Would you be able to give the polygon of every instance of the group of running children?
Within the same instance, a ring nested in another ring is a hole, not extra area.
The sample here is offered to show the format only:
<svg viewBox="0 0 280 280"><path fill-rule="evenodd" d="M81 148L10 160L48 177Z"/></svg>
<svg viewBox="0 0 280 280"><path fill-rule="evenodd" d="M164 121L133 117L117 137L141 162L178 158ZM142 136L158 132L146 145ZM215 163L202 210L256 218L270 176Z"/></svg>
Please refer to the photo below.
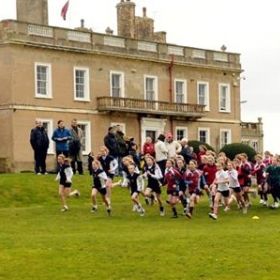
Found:
<svg viewBox="0 0 280 280"><path fill-rule="evenodd" d="M277 208L280 197L280 167L278 158L269 156L264 158L260 155L255 156L255 164L250 163L245 153L240 154L231 162L223 153L216 157L211 153L201 156L201 163L198 165L196 160L192 159L186 164L183 157L177 156L167 159L165 169L161 170L154 157L148 154L144 155L144 165L141 171L131 156L127 156L122 159L122 180L113 182L118 166L117 160L110 155L107 147L101 146L99 155L94 158L90 172L93 179L93 183L91 195L92 203L91 212L96 212L98 208L96 196L99 192L107 211L111 216L111 188L118 186L130 188L130 196L133 203L133 211L137 211L141 216L145 216L145 210L138 197L143 196L146 204L158 203L160 216L165 216L165 204L169 205L172 211L172 218L178 218L177 203L182 204L183 213L188 219L193 217L195 207L203 193L207 194L211 211L208 216L217 221L219 208L223 206L225 211L229 211L231 203L235 202L245 215L250 204L250 193L256 198L256 189L251 187L251 177L255 176L261 205L268 206L268 192L272 195L274 201L270 208ZM71 185L73 173L68 160L63 154L58 156L59 171L57 175L59 182L59 195L63 206L61 211L68 211L66 200L67 197L80 195L79 190L71 191ZM166 186L167 199L165 203L161 197L162 186Z"/></svg>

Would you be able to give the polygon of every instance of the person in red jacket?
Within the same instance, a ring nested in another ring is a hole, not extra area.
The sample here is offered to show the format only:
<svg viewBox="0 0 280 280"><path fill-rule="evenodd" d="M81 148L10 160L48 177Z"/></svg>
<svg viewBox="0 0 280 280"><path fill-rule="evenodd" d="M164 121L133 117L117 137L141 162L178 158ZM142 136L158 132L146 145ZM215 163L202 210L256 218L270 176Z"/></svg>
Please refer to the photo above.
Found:
<svg viewBox="0 0 280 280"><path fill-rule="evenodd" d="M249 195L249 188L251 185L251 175L252 167L248 160L248 158L246 154L244 153L242 153L239 155L240 163L238 167L238 177L241 188L242 188L244 200L246 204L246 206L249 206L250 204Z"/></svg>
<svg viewBox="0 0 280 280"><path fill-rule="evenodd" d="M153 141L152 143L152 138L149 136L146 137L146 142L143 144L142 153L144 155L148 154L152 156L153 157L155 157L155 149Z"/></svg>
<svg viewBox="0 0 280 280"><path fill-rule="evenodd" d="M178 170L174 167L175 163L172 159L168 159L166 163L166 167L164 177L164 183L166 184L167 188L167 201L168 203L171 207L173 214L172 218L178 218L178 214L176 209L176 205L179 200L178 198L179 196L179 191L180 181L183 179L181 175Z"/></svg>
<svg viewBox="0 0 280 280"><path fill-rule="evenodd" d="M214 200L215 196L210 193L209 187L211 186L215 179L215 177L217 170L214 157L212 156L207 156L207 163L203 168L202 170L205 178L206 184L207 184L209 193L207 193L209 196L209 206L212 208L214 205Z"/></svg>

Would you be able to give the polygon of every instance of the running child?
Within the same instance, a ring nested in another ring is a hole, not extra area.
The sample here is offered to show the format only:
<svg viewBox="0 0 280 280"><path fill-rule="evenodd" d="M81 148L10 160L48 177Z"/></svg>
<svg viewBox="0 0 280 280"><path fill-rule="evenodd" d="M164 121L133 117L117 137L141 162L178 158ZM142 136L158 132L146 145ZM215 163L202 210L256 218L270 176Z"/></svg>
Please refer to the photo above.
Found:
<svg viewBox="0 0 280 280"><path fill-rule="evenodd" d="M100 162L96 160L94 160L92 164L92 169L91 169L93 180L92 193L91 191L92 204L93 204L91 212L93 213L97 211L98 208L96 199L97 193L100 193L101 197L103 201L106 206L107 213L111 216L111 207L106 197L107 192L106 185L106 181L108 178L106 174L102 168Z"/></svg>
<svg viewBox="0 0 280 280"><path fill-rule="evenodd" d="M265 167L266 167L265 163L264 163L261 155L256 155L255 158L256 163L253 168L252 173L256 178L257 183L258 187L258 193L260 197L260 204L265 205L263 206L268 206L268 203L267 192L265 189L265 183L266 179L263 175Z"/></svg>
<svg viewBox="0 0 280 280"><path fill-rule="evenodd" d="M144 193L145 197L151 198L153 195L153 193L155 193L159 206L160 216L164 216L165 212L163 204L161 197L161 191L160 182L159 180L163 178L160 167L157 165L155 159L151 156L146 154L145 159L146 164L144 167L144 173L143 175L145 179L146 177L148 181L147 186Z"/></svg>
<svg viewBox="0 0 280 280"><path fill-rule="evenodd" d="M107 192L106 197L110 205L111 199L111 192L112 184L115 174L116 171L118 167L118 163L116 159L113 156L109 155L109 151L106 146L101 146L100 151L100 155L97 159L100 163L108 178L106 182L106 184Z"/></svg>
<svg viewBox="0 0 280 280"><path fill-rule="evenodd" d="M202 171L197 169L197 162L194 160L190 160L188 167L188 168L184 174L183 179L187 187L187 192L190 197L190 202L188 210L186 214L187 219L188 218L192 218L193 212L196 204L198 203L201 190L200 189L200 180L202 173Z"/></svg>
<svg viewBox="0 0 280 280"><path fill-rule="evenodd" d="M144 187L144 181L142 175L140 175L137 171L136 173L136 168L134 164L132 164L128 166L128 173L126 179L126 180L122 185L122 186L131 188L130 189L131 201L132 199L133 203L137 205L137 210L140 214L140 216L144 216L145 215L145 211L141 204L139 200L139 194L143 191Z"/></svg>
<svg viewBox="0 0 280 280"><path fill-rule="evenodd" d="M241 192L242 191L238 180L238 174L237 170L236 170L233 162L228 161L227 166L227 172L229 179L229 187L232 191L235 198L238 204L239 206L240 204L243 210L243 214L247 214L247 207L245 203L242 195ZM234 198L230 197L228 202L229 206L234 199Z"/></svg>
<svg viewBox="0 0 280 280"><path fill-rule="evenodd" d="M164 177L164 182L167 186L167 201L171 208L174 215L170 218L178 218L178 214L176 209L176 205L178 201L179 193L179 181L183 179L182 178L181 174L177 171L175 167L174 168L175 163L172 159L168 159L166 162L166 167Z"/></svg>
<svg viewBox="0 0 280 280"><path fill-rule="evenodd" d="M69 209L66 202L66 198L70 197L75 195L75 196L79 197L81 193L77 190L73 190L75 191L71 192L72 179L73 175L73 171L71 167L70 166L70 160L67 158L62 154L61 154L57 156L58 168L58 173L55 180L59 181L59 196L62 204L62 208L61 211L64 212L68 210Z"/></svg>
<svg viewBox="0 0 280 280"><path fill-rule="evenodd" d="M224 169L225 165L223 162L219 162L216 164L217 170L214 182L212 184L212 189L215 189L215 185L217 190L215 196L213 213L209 213L209 217L215 220L219 219L218 218L218 210L220 201L223 196L225 205L224 211L228 211L229 209L229 203L228 205L229 199L229 178L227 173Z"/></svg>

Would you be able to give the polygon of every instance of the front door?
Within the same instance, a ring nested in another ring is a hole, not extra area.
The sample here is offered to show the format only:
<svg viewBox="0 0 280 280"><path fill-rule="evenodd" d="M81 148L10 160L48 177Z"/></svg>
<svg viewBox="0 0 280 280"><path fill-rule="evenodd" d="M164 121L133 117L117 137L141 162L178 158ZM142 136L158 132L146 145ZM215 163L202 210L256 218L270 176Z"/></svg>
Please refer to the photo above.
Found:
<svg viewBox="0 0 280 280"><path fill-rule="evenodd" d="M146 137L149 136L152 138L152 139L154 143L159 135L159 134L164 133L166 122L166 120L164 119L146 118L142 118L141 121L141 148L145 142Z"/></svg>

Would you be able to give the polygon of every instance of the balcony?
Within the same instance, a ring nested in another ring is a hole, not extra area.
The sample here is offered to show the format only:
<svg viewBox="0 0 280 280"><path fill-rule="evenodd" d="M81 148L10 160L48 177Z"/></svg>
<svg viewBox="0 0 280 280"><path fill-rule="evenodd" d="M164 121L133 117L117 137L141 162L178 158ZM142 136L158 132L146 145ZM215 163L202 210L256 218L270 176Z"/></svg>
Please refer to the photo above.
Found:
<svg viewBox="0 0 280 280"><path fill-rule="evenodd" d="M145 115L159 115L168 116L183 117L192 120L200 118L205 116L204 109L204 105L193 104L181 103L177 103L158 101L154 101L139 99L125 98L111 97L108 96L104 97L97 97L97 109L98 111L135 113Z"/></svg>

